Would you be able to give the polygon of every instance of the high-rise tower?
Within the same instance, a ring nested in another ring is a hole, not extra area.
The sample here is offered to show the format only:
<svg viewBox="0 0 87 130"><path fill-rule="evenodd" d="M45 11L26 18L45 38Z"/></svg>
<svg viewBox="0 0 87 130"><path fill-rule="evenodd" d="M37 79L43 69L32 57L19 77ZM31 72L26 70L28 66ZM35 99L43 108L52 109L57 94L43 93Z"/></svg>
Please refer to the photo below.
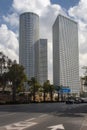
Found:
<svg viewBox="0 0 87 130"><path fill-rule="evenodd" d="M58 85L59 86L61 85L65 87L70 87L73 94L74 93L78 93L80 90L79 73L79 64L78 42L78 27L77 22L74 21L64 16L60 15L59 15L55 21L54 25L53 26L53 81L54 85Z"/></svg>
<svg viewBox="0 0 87 130"><path fill-rule="evenodd" d="M33 13L27 12L28 13L24 13L20 15L20 19L19 36L19 63L24 66L26 75L27 75L28 79L31 79L31 77L35 77L37 80L38 81L42 84L46 81L48 77L47 76L48 72L47 74L48 67L47 69L48 65L46 64L48 64L47 55L47 39L40 39L39 36L39 16Z"/></svg>
<svg viewBox="0 0 87 130"><path fill-rule="evenodd" d="M36 45L39 41L39 16L35 14L30 12L27 12L22 14L21 13L20 18L19 34L19 63L23 65L25 69L25 71L27 75L27 76L29 80L32 76L33 77L37 78L38 72L39 74L38 70L39 66L38 65L40 64L36 63L39 62L39 61L36 62L35 57L36 53L35 55L36 51L35 53L35 43Z"/></svg>
<svg viewBox="0 0 87 130"><path fill-rule="evenodd" d="M47 39L40 39L39 52L40 52L39 57L39 80L42 85L43 85L43 83L47 81L48 77L48 61L47 63L48 59L48 57L47 53L48 55L47 51L48 53L47 48Z"/></svg>

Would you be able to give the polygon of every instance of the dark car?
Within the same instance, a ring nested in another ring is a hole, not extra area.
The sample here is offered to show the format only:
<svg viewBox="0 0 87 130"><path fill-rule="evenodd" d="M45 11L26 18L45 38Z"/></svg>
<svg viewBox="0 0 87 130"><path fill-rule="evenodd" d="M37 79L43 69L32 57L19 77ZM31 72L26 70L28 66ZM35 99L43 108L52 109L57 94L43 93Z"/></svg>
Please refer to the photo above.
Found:
<svg viewBox="0 0 87 130"><path fill-rule="evenodd" d="M77 97L79 98L75 98L75 103L78 104L82 102L81 98Z"/></svg>
<svg viewBox="0 0 87 130"><path fill-rule="evenodd" d="M74 99L67 99L66 102L66 104L73 104L75 102Z"/></svg>

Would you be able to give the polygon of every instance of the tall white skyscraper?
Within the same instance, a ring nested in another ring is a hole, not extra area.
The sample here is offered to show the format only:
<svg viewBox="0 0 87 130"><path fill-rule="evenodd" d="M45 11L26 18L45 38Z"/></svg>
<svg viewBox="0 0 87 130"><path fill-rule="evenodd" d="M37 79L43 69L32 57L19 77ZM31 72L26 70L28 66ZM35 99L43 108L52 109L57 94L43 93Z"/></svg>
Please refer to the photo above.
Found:
<svg viewBox="0 0 87 130"><path fill-rule="evenodd" d="M43 84L48 78L48 61L47 63L48 60L47 51L48 53L47 48L47 39L40 39L40 42L39 49L40 54L39 57L40 55L39 60L39 80L42 85L43 85Z"/></svg>
<svg viewBox="0 0 87 130"><path fill-rule="evenodd" d="M31 79L31 77L35 77L37 80L38 81L42 84L47 80L47 68L48 70L47 61L47 39L40 39L39 36L39 16L33 13L27 12L20 15L20 19L19 36L19 63L24 66L26 75L27 75L28 79Z"/></svg>
<svg viewBox="0 0 87 130"><path fill-rule="evenodd" d="M79 60L78 43L78 24L74 21L64 16L60 15L56 18L54 25L53 26L53 81L54 85L58 85L59 86L61 85L65 87L70 87L72 93L78 93L80 90L79 73Z"/></svg>
<svg viewBox="0 0 87 130"><path fill-rule="evenodd" d="M32 76L33 77L37 78L38 72L39 74L38 69L39 66L38 61L39 63L38 58L36 63L35 55L36 56L35 52L36 54L35 49L35 43L36 45L39 41L39 16L35 14L30 12L27 12L22 14L21 13L20 18L19 34L19 63L23 65L25 69L26 74L29 80Z"/></svg>

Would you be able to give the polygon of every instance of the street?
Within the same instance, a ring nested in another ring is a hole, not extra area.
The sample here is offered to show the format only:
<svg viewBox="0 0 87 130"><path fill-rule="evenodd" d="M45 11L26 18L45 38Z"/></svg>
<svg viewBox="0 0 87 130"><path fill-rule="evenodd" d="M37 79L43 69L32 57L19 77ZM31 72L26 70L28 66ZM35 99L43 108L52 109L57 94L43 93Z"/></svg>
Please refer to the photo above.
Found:
<svg viewBox="0 0 87 130"><path fill-rule="evenodd" d="M38 104L31 103L33 104L29 104L11 105L1 105L0 108L0 130L87 130L87 104L74 104L56 103L36 103Z"/></svg>

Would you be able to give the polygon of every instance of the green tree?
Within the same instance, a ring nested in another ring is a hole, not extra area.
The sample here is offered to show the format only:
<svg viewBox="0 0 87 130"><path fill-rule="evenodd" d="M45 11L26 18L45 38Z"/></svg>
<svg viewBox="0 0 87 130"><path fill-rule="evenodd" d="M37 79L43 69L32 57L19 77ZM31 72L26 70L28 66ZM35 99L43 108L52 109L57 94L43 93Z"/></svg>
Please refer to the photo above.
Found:
<svg viewBox="0 0 87 130"><path fill-rule="evenodd" d="M36 77L32 77L31 80L28 81L29 87L30 93L31 91L31 95L33 95L33 100L35 103L36 99L36 91L37 93L40 87L40 85L35 78Z"/></svg>
<svg viewBox="0 0 87 130"><path fill-rule="evenodd" d="M0 52L0 85L2 88L3 93L6 86L8 80L7 75L7 73L9 69L8 70L9 65L8 67L8 61L12 62L10 61L12 60L8 59L9 58L2 53L4 52Z"/></svg>
<svg viewBox="0 0 87 130"><path fill-rule="evenodd" d="M45 83L44 81L43 87L44 99L44 103L46 100L46 93L50 92L49 91L49 89L50 83L48 79Z"/></svg>
<svg viewBox="0 0 87 130"><path fill-rule="evenodd" d="M59 102L60 92L60 91L62 87L62 85L58 86L56 86L55 89L57 91L58 95L58 100Z"/></svg>
<svg viewBox="0 0 87 130"><path fill-rule="evenodd" d="M24 82L28 79L27 78L24 71L24 67L23 66L16 63L13 63L15 64L11 64L13 65L9 67L9 70L7 74L8 76L9 81L12 82L12 88L13 98L13 102L17 101L16 100L16 93L18 88L22 86L23 86Z"/></svg>
<svg viewBox="0 0 87 130"><path fill-rule="evenodd" d="M1 74L2 76L5 65L5 56L1 51L0 53L0 76Z"/></svg>
<svg viewBox="0 0 87 130"><path fill-rule="evenodd" d="M53 85L49 84L49 88L50 98L52 102L53 100L53 94L55 89Z"/></svg>

